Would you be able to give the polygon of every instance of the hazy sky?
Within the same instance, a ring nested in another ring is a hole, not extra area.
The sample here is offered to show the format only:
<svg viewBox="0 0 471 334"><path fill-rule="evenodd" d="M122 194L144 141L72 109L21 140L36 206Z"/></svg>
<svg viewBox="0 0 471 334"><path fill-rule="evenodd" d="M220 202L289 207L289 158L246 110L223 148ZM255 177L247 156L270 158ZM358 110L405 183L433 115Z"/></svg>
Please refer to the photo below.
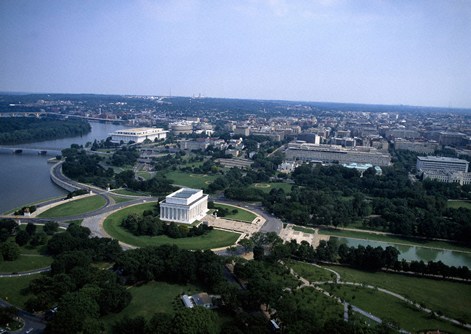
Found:
<svg viewBox="0 0 471 334"><path fill-rule="evenodd" d="M186 96L197 94L213 97L394 104L471 108L471 0L350 0L79 0L0 0L0 91L163 95Z"/></svg>

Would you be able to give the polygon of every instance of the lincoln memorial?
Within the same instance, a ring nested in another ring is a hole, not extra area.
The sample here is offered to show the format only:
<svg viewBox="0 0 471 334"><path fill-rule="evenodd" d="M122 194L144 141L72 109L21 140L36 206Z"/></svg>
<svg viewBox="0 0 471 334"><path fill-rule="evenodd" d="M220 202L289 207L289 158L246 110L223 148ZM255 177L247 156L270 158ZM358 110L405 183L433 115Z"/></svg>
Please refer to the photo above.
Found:
<svg viewBox="0 0 471 334"><path fill-rule="evenodd" d="M164 221L188 224L190 224L196 220L200 220L205 216L207 211L208 195L204 195L202 190L183 188L167 196L166 199L160 202L160 219Z"/></svg>

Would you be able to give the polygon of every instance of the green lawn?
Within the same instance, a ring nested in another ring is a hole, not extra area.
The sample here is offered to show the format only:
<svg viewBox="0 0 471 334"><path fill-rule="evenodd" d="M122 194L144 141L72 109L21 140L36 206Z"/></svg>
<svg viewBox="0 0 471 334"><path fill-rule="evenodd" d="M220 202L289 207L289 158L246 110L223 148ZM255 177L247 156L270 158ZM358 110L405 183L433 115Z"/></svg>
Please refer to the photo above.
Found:
<svg viewBox="0 0 471 334"><path fill-rule="evenodd" d="M458 318L463 317L469 319L471 318L471 285L466 283L431 279L406 275L380 272L374 273L353 269L348 267L331 265L321 266L332 269L341 275L341 281L347 281L359 283L365 283L397 293L419 304L423 303L428 308L438 312L439 310L444 314L452 318Z"/></svg>
<svg viewBox="0 0 471 334"><path fill-rule="evenodd" d="M366 239L376 241L388 242L393 243L399 243L409 245L414 245L426 247L433 247L451 250L455 250L471 252L471 248L465 247L457 243L440 241L431 241L423 239L415 238L410 238L395 236L371 233L362 231L354 231L335 229L319 229L319 234L335 236L340 237L351 238ZM302 230L306 233L315 233L311 230L306 229ZM294 229L298 230L298 226Z"/></svg>
<svg viewBox="0 0 471 334"><path fill-rule="evenodd" d="M348 286L339 284L337 285L322 286L326 291L331 292L336 296L346 300L361 309L381 318L391 318L399 322L400 327L408 331L422 330L439 328L440 331L454 333L469 333L469 332L450 322L444 320L432 319L429 313L422 311L408 303L386 293L367 288ZM355 299L352 299L354 295Z"/></svg>
<svg viewBox="0 0 471 334"><path fill-rule="evenodd" d="M447 201L447 207L451 208L455 208L455 209L463 207L471 210L471 203L467 201Z"/></svg>
<svg viewBox="0 0 471 334"><path fill-rule="evenodd" d="M152 174L148 172L137 172L136 175L142 177L146 180L148 180L152 178Z"/></svg>
<svg viewBox="0 0 471 334"><path fill-rule="evenodd" d="M296 184L292 183L284 182L274 182L272 183L258 183L250 185L249 188L258 189L264 191L265 193L269 193L272 189L283 189L285 193L287 193L291 192L291 187Z"/></svg>
<svg viewBox="0 0 471 334"><path fill-rule="evenodd" d="M49 218L64 217L87 213L94 211L101 208L106 204L106 200L102 197L97 195L87 197L83 198L72 201L53 207L38 215L39 218Z"/></svg>
<svg viewBox="0 0 471 334"><path fill-rule="evenodd" d="M110 196L115 202L116 203L120 203L135 200L132 198L127 198L114 196Z"/></svg>
<svg viewBox="0 0 471 334"><path fill-rule="evenodd" d="M226 208L229 210L230 214L222 218L227 219L242 221L251 223L257 216L251 212L244 209L242 207L219 204L220 203L215 203L215 207L218 208ZM235 214L232 214L232 210L233 210L236 209L239 211Z"/></svg>
<svg viewBox="0 0 471 334"><path fill-rule="evenodd" d="M152 236L135 236L120 226L123 219L125 219L129 214L134 213L142 214L146 210L152 210L157 203L145 203L120 210L107 217L104 223L105 231L112 237L125 243L139 247L144 247L150 245L157 246L165 244L175 244L184 249L208 249L224 247L235 244L240 234L216 230L214 230L205 235L199 237L175 239L170 238L164 235L151 237Z"/></svg>
<svg viewBox="0 0 471 334"><path fill-rule="evenodd" d="M47 251L47 246L45 245L31 246L28 241L28 244L25 245L20 247L20 254L37 255L46 255ZM42 232L43 230L43 226L38 224L37 226L36 224L36 232ZM15 238L14 236L11 236L6 240L15 242ZM21 224L20 227L21 230L25 230L27 225L25 224ZM52 234L47 236L47 241L52 238ZM19 270L14 270L17 271Z"/></svg>
<svg viewBox="0 0 471 334"><path fill-rule="evenodd" d="M364 283L391 291L420 304L422 303L428 308L436 312L440 311L449 317L471 319L471 300L469 296L471 292L471 285L466 283L437 280L398 274L380 272L374 273L353 269L348 267L331 265L323 265L319 268L310 264L292 261L288 264L296 273L309 281L323 281L332 280L331 272L322 268L329 268L340 274L342 282ZM421 317L420 327L406 327L407 330L432 328L426 326L429 316L422 311L414 311L405 303L401 303L399 299L376 291L373 295L372 289L366 289L363 297L360 298L359 293L350 291L343 295L347 288L342 285L342 290L336 295L371 313L380 317L389 317L387 312L401 317L399 321L402 327L413 325L417 317ZM459 332L456 327L447 322L450 327L450 332ZM331 292L329 286L323 286L326 291ZM352 299L354 293L356 298Z"/></svg>
<svg viewBox="0 0 471 334"><path fill-rule="evenodd" d="M121 195L138 196L147 196L140 193L135 192L124 189L121 189L117 190L112 190L111 193L121 194ZM116 200L117 197L112 197Z"/></svg>
<svg viewBox="0 0 471 334"><path fill-rule="evenodd" d="M165 174L167 178L174 181L174 183L180 185L195 189L201 189L207 187L209 183L210 183L217 179L221 175L207 174L194 174L185 172L177 171L172 171Z"/></svg>
<svg viewBox="0 0 471 334"><path fill-rule="evenodd" d="M20 256L20 258L14 261L4 261L0 263L0 273L22 272L27 271L49 267L53 261L53 258L48 256Z"/></svg>
<svg viewBox="0 0 471 334"><path fill-rule="evenodd" d="M25 302L33 295L27 295L23 292L27 291L29 284L32 280L40 277L40 275L46 275L49 273L43 273L39 274L29 275L24 276L8 277L4 277L0 278L0 291L1 293L0 298L5 301L8 296L8 303L20 308L23 309L25 305Z"/></svg>

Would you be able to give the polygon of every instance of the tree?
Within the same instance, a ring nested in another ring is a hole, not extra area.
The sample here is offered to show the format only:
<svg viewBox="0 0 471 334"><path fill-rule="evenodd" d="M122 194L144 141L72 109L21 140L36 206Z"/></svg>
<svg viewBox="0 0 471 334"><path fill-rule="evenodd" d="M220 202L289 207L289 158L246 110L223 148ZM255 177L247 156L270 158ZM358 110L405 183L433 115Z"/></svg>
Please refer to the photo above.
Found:
<svg viewBox="0 0 471 334"><path fill-rule="evenodd" d="M149 321L149 322L147 326L146 333L155 334L166 334L171 333L172 327L172 318L169 314L161 312L156 312Z"/></svg>
<svg viewBox="0 0 471 334"><path fill-rule="evenodd" d="M219 333L216 324L217 318L217 314L213 311L206 308L202 306L196 306L192 308L185 308L176 314L173 320L173 327L171 333L178 334L214 334Z"/></svg>
<svg viewBox="0 0 471 334"><path fill-rule="evenodd" d="M18 232L15 238L16 243L21 247L22 246L26 245L29 240L30 236L27 231L22 230Z"/></svg>
<svg viewBox="0 0 471 334"><path fill-rule="evenodd" d="M36 232L36 225L32 224L34 223L29 222L26 227L26 232L31 236L35 234Z"/></svg>
<svg viewBox="0 0 471 334"><path fill-rule="evenodd" d="M58 228L59 228L59 224L57 222L51 221L47 221L49 222L46 222L43 228L43 231L48 234L52 234L56 232L57 232Z"/></svg>
<svg viewBox="0 0 471 334"><path fill-rule="evenodd" d="M252 250L254 245L254 241L252 239L244 238L237 243L244 248L244 252L246 253L251 250Z"/></svg>
<svg viewBox="0 0 471 334"><path fill-rule="evenodd" d="M256 245L255 247L254 245L253 252L254 260L258 261L262 261L264 258L264 252L265 250L263 246L260 246Z"/></svg>
<svg viewBox="0 0 471 334"><path fill-rule="evenodd" d="M1 252L3 256L3 259L7 261L12 261L17 260L20 256L20 250L19 246L16 242L10 241L0 244L0 246Z"/></svg>

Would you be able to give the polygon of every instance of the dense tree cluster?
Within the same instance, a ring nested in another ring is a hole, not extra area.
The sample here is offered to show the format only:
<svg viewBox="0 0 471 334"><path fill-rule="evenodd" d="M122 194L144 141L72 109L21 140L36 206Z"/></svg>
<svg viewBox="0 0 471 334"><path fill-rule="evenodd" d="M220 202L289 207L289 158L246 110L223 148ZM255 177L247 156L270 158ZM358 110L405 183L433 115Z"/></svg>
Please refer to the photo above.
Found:
<svg viewBox="0 0 471 334"><path fill-rule="evenodd" d="M12 219L0 219L0 242L4 242L12 235L18 230L19 225Z"/></svg>
<svg viewBox="0 0 471 334"><path fill-rule="evenodd" d="M24 214L28 209L28 212L32 213L36 211L36 209L37 209L35 205L31 205L33 206L26 207L26 206L21 208L21 209L14 212L14 215L18 215L20 216L24 215Z"/></svg>
<svg viewBox="0 0 471 334"><path fill-rule="evenodd" d="M117 150L115 151L112 156L111 161L110 161L113 166L121 167L125 165L134 165L137 161L137 160L140 156L140 152L133 146L128 147L124 146Z"/></svg>
<svg viewBox="0 0 471 334"><path fill-rule="evenodd" d="M122 221L121 226L123 227L136 236L146 235L151 236L166 235L173 239L180 238L191 237L204 235L214 228L201 223L198 227L194 226L190 229L187 225L178 225L173 222L169 224L162 221L157 217L155 217L151 214L139 215L135 213L128 215L128 217Z"/></svg>
<svg viewBox="0 0 471 334"><path fill-rule="evenodd" d="M55 139L69 137L86 134L91 131L91 127L89 123L81 120L73 119L61 120L50 118L13 117L0 117L0 145L15 144Z"/></svg>
<svg viewBox="0 0 471 334"><path fill-rule="evenodd" d="M197 251L181 250L175 245L165 245L158 247L149 247L129 250L120 254L116 259L114 266L114 270L120 270L123 276L127 277L127 282L131 284L138 281L162 280L164 281L184 283L185 282L198 282L209 287L213 286L224 279L223 272L222 261L220 257L211 251Z"/></svg>

